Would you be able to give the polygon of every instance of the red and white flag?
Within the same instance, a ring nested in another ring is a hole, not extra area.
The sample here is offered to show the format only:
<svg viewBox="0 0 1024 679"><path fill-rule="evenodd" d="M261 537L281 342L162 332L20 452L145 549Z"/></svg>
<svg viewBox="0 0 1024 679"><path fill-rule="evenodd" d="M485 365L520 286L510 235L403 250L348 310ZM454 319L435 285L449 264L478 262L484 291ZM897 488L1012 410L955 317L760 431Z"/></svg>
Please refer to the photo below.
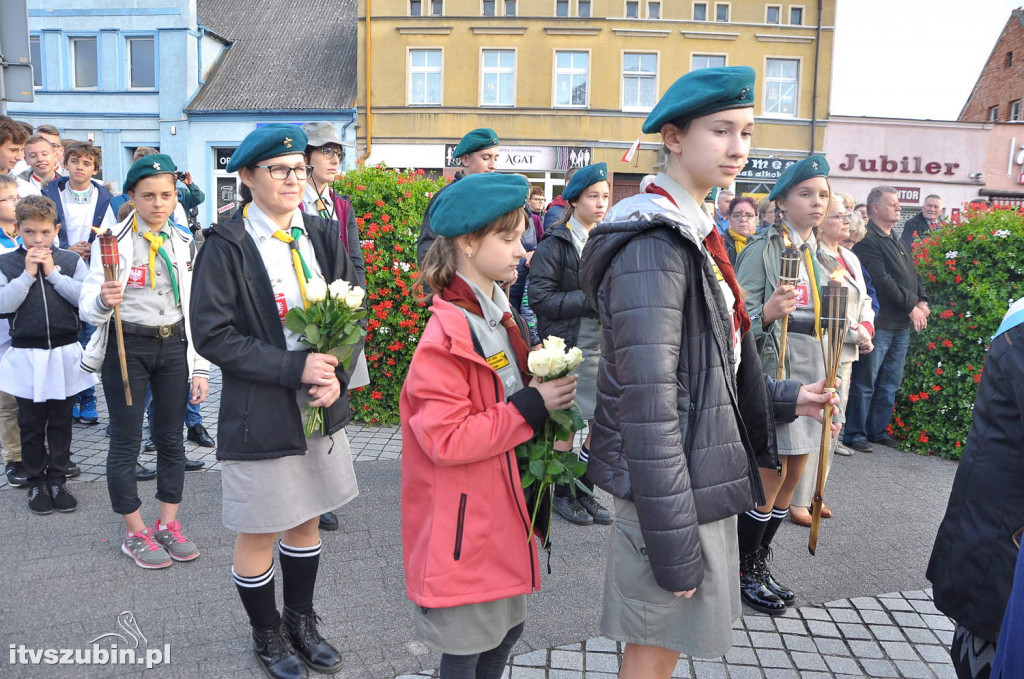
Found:
<svg viewBox="0 0 1024 679"><path fill-rule="evenodd" d="M622 162L630 162L633 158L639 148L642 138L641 134L635 141L626 151L621 158Z"/></svg>

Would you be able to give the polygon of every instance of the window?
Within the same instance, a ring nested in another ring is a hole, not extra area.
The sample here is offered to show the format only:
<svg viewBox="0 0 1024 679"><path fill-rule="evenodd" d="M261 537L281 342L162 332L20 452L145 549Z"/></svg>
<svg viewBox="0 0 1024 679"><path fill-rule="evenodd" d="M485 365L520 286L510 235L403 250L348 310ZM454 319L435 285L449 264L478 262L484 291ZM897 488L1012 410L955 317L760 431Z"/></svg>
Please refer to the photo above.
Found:
<svg viewBox="0 0 1024 679"><path fill-rule="evenodd" d="M628 0L625 4L625 18L639 18L639 0Z"/></svg>
<svg viewBox="0 0 1024 679"><path fill-rule="evenodd" d="M725 55L702 55L694 54L692 58L691 70L696 70L704 68L717 67L722 67L726 66L726 59Z"/></svg>
<svg viewBox="0 0 1024 679"><path fill-rule="evenodd" d="M505 16L516 16L517 12L517 0L505 0L504 5L504 12Z"/></svg>
<svg viewBox="0 0 1024 679"><path fill-rule="evenodd" d="M648 19L661 19L661 1L648 1L647 9L648 15Z"/></svg>
<svg viewBox="0 0 1024 679"><path fill-rule="evenodd" d="M1021 100L1016 100L1010 103L1009 121L1021 121Z"/></svg>
<svg viewBox="0 0 1024 679"><path fill-rule="evenodd" d="M89 38L75 38L71 40L73 88L78 89L98 88L98 63L97 40L94 36Z"/></svg>
<svg viewBox="0 0 1024 679"><path fill-rule="evenodd" d="M33 73L34 87L39 88L43 87L42 70L41 45L40 38L34 36L30 38L30 57L33 68Z"/></svg>
<svg viewBox="0 0 1024 679"><path fill-rule="evenodd" d="M483 50L483 56L481 106L515 106L515 52L511 50Z"/></svg>
<svg viewBox="0 0 1024 679"><path fill-rule="evenodd" d="M569 17L569 0L556 0L555 17Z"/></svg>
<svg viewBox="0 0 1024 679"><path fill-rule="evenodd" d="M656 84L658 58L656 54L644 53L623 53L623 82L622 87L623 95L622 110L641 111L651 111L657 99Z"/></svg>
<svg viewBox="0 0 1024 679"><path fill-rule="evenodd" d="M431 0L431 16L443 16L443 0Z"/></svg>
<svg viewBox="0 0 1024 679"><path fill-rule="evenodd" d="M128 80L129 88L156 88L155 49L155 40L151 37L144 38L129 38L127 42L128 48L129 74Z"/></svg>
<svg viewBox="0 0 1024 679"><path fill-rule="evenodd" d="M578 17L583 18L591 18L591 0L578 0Z"/></svg>
<svg viewBox="0 0 1024 679"><path fill-rule="evenodd" d="M698 21L707 21L707 2L695 2L693 5L693 20Z"/></svg>
<svg viewBox="0 0 1024 679"><path fill-rule="evenodd" d="M1013 65L1013 51L1008 51L1005 56L1004 67L1009 68Z"/></svg>
<svg viewBox="0 0 1024 679"><path fill-rule="evenodd" d="M410 0L410 7L409 12L410 16L417 17L422 16L422 4L421 0Z"/></svg>
<svg viewBox="0 0 1024 679"><path fill-rule="evenodd" d="M495 6L496 0L483 0L483 8L482 12L483 16L495 16Z"/></svg>
<svg viewBox="0 0 1024 679"><path fill-rule="evenodd" d="M798 77L799 61L791 59L776 59L768 58L766 66L764 115L788 116L795 117L797 113L798 85Z"/></svg>
<svg viewBox="0 0 1024 679"><path fill-rule="evenodd" d="M438 49L416 49L409 52L409 83L408 104L413 105L441 105L442 71L442 51Z"/></svg>
<svg viewBox="0 0 1024 679"><path fill-rule="evenodd" d="M770 24L781 24L781 6L768 5L766 8L766 16L765 23Z"/></svg>
<svg viewBox="0 0 1024 679"><path fill-rule="evenodd" d="M719 22L729 22L729 17L730 5L726 3L718 3L715 7L715 20Z"/></svg>
<svg viewBox="0 0 1024 679"><path fill-rule="evenodd" d="M588 101L589 53L574 51L556 51L555 56L555 106L564 107L587 107Z"/></svg>
<svg viewBox="0 0 1024 679"><path fill-rule="evenodd" d="M992 106L988 108L988 122L998 122L999 116L999 106Z"/></svg>
<svg viewBox="0 0 1024 679"><path fill-rule="evenodd" d="M790 7L790 14L789 21L790 25L803 25L804 15L804 7Z"/></svg>

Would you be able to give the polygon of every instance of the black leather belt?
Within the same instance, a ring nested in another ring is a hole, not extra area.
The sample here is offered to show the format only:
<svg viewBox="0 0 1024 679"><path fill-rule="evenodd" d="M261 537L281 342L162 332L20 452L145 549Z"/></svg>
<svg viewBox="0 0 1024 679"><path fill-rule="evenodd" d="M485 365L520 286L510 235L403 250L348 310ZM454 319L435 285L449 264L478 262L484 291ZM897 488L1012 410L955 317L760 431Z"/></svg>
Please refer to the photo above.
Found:
<svg viewBox="0 0 1024 679"><path fill-rule="evenodd" d="M799 316L792 316L791 314L788 326L788 331L792 333L815 336L815 333L813 317Z"/></svg>
<svg viewBox="0 0 1024 679"><path fill-rule="evenodd" d="M145 337L158 338L168 338L174 336L183 336L185 327L184 319L182 319L173 324L154 326L148 326L122 321L122 328L124 333Z"/></svg>

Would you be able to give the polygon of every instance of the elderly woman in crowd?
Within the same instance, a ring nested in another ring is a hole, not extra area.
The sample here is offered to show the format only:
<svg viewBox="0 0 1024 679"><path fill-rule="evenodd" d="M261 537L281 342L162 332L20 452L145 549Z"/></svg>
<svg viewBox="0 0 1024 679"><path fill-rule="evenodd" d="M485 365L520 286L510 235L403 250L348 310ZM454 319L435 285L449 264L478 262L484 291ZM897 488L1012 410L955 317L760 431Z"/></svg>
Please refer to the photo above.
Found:
<svg viewBox="0 0 1024 679"><path fill-rule="evenodd" d="M753 198L747 197L736 197L730 203L728 212L729 216L729 226L723 237L730 262L734 267L738 254L746 245L748 238L754 235L757 225L757 206Z"/></svg>
<svg viewBox="0 0 1024 679"><path fill-rule="evenodd" d="M761 231L775 223L777 213L775 201L765 196L758 204L758 220L757 231Z"/></svg>

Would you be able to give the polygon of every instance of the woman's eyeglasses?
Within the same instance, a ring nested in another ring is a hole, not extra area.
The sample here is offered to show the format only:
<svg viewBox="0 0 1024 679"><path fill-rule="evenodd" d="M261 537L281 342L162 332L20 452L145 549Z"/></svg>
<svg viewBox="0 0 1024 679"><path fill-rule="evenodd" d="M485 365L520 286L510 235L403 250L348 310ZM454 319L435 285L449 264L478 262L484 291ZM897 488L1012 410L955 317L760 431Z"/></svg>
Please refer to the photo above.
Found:
<svg viewBox="0 0 1024 679"><path fill-rule="evenodd" d="M829 219L835 219L843 223L850 223L852 220L852 216L849 214L844 214L842 215L829 215Z"/></svg>
<svg viewBox="0 0 1024 679"><path fill-rule="evenodd" d="M282 165L258 165L254 167L267 169L272 179L280 180L286 180L290 173L294 173L296 180L301 181L305 181L310 175L312 171L312 166L306 165L295 167L290 167Z"/></svg>
<svg viewBox="0 0 1024 679"><path fill-rule="evenodd" d="M733 212L730 217L738 221L747 221L755 219L756 215L752 213L737 212Z"/></svg>
<svg viewBox="0 0 1024 679"><path fill-rule="evenodd" d="M323 157L330 159L337 157L341 158L342 152L335 148L328 146L322 146L319 150Z"/></svg>

